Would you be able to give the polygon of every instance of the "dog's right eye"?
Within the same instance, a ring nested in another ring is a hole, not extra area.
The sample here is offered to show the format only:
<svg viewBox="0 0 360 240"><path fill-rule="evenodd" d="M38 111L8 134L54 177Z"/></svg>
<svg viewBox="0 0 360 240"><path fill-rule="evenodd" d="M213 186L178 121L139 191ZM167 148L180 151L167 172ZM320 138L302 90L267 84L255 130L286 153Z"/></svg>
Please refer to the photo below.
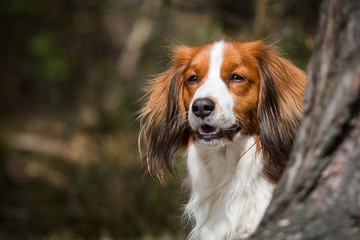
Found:
<svg viewBox="0 0 360 240"><path fill-rule="evenodd" d="M200 79L196 76L194 75L190 77L186 80L191 83L194 82L198 82L199 80Z"/></svg>

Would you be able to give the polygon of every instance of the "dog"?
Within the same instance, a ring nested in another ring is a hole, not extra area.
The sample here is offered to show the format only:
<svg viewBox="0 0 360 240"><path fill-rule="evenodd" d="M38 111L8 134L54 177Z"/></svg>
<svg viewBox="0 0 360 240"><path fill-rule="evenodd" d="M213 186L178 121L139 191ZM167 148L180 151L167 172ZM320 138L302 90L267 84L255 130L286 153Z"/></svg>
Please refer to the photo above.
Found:
<svg viewBox="0 0 360 240"><path fill-rule="evenodd" d="M191 192L189 200L185 207L185 213L194 223L188 239L229 239L246 238L255 231L265 212L272 197L272 193L286 167L293 141L303 115L303 97L307 79L304 73L287 60L281 57L274 48L261 42L244 42L228 40L220 40L193 47L187 46L178 46L173 49L171 62L168 70L160 75L151 82L147 94L147 101L141 111L141 126L140 137L145 142L147 154L145 158L149 171L163 181L165 172L175 170L175 152L183 147L189 176L188 183Z"/></svg>

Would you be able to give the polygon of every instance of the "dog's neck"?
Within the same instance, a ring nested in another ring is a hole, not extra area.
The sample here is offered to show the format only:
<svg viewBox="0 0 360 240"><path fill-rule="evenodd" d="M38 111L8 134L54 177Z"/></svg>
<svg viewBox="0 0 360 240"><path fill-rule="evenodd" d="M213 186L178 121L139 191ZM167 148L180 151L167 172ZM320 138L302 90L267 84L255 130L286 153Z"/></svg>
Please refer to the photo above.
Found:
<svg viewBox="0 0 360 240"><path fill-rule="evenodd" d="M191 190L191 196L189 202L186 207L186 213L195 221L195 227L190 238L197 239L230 239L240 237L246 237L255 230L265 211L271 198L274 186L265 180L262 170L262 153L258 151L253 137L247 136L238 136L232 143L221 146L206 146L196 141L188 147L187 156L187 165L189 173L189 182Z"/></svg>

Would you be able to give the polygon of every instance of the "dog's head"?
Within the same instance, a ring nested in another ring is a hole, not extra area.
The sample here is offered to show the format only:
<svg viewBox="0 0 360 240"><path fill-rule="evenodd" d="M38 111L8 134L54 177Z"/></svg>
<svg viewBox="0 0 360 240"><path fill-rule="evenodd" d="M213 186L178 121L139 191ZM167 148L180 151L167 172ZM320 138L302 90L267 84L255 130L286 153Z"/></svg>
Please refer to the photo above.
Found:
<svg viewBox="0 0 360 240"><path fill-rule="evenodd" d="M255 137L264 157L265 173L269 180L276 182L279 178L284 168L290 151L293 138L302 116L302 106L304 89L306 82L306 78L303 73L289 62L279 56L274 49L259 42L218 41L195 47L182 46L175 48L169 70L154 80L148 92L149 96L148 101L141 113L141 134L147 146L147 163L150 171L162 179L165 169L174 170L174 155L177 149L190 144L197 143L207 147L214 148L233 143L234 139L243 135L251 135ZM266 173L266 165L277 165L270 170Z"/></svg>

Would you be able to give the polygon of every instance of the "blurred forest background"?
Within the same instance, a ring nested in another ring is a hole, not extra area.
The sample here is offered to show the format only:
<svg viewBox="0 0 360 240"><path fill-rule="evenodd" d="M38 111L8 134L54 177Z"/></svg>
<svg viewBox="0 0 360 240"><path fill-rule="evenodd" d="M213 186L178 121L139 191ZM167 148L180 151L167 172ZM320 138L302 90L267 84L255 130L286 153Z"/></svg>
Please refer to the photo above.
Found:
<svg viewBox="0 0 360 240"><path fill-rule="evenodd" d="M247 41L265 39L279 48L298 66L305 70L312 50L313 38L317 25L320 0L198 0L7 0L1 0L0 5L0 179L0 239L184 239L187 230L181 219L181 207L186 199L181 182L186 174L180 157L177 177L168 177L167 186L163 186L147 174L138 154L137 139L139 124L136 120L136 113L142 104L140 100L147 80L164 70L169 60L166 48L174 42L195 45L221 38L232 38Z"/></svg>

